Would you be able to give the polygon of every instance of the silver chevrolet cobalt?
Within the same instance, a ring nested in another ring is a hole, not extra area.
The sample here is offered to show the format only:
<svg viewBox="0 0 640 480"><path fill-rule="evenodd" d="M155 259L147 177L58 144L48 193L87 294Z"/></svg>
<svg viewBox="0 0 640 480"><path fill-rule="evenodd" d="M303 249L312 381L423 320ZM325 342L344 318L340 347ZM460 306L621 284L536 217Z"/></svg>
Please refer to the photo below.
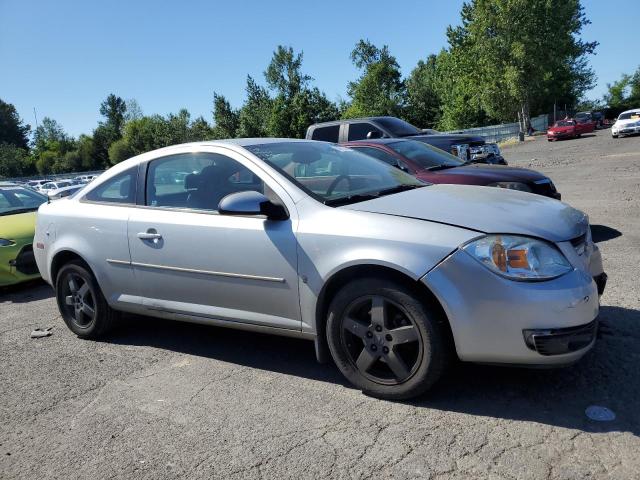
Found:
<svg viewBox="0 0 640 480"><path fill-rule="evenodd" d="M591 237L587 216L562 202L526 193L486 187L424 184L398 169L366 155L328 143L282 139L243 139L180 145L149 152L117 165L72 197L39 207L34 245L37 264L45 280L55 287L59 309L68 327L81 338L96 338L106 333L121 312L273 333L314 340L319 361L333 360L350 382L370 395L388 399L403 399L422 394L439 378L453 355L464 361L528 365L557 365L575 362L594 345L600 297L593 277L603 278L601 257Z"/></svg>

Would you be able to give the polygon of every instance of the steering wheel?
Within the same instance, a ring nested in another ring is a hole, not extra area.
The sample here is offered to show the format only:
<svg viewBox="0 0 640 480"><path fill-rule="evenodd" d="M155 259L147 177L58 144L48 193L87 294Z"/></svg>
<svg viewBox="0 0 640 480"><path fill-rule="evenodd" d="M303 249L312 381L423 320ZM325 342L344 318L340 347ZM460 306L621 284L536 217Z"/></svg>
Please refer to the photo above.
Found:
<svg viewBox="0 0 640 480"><path fill-rule="evenodd" d="M349 190L351 190L352 185L350 176L342 174L341 174L334 179L330 185L327 190L326 195L329 196L333 193L333 191L342 180L346 180L349 185Z"/></svg>

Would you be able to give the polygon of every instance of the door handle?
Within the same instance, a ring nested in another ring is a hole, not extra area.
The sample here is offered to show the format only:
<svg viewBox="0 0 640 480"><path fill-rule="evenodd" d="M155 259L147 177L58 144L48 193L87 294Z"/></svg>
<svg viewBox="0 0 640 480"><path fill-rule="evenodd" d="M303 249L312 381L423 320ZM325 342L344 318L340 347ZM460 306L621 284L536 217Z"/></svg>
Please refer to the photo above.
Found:
<svg viewBox="0 0 640 480"><path fill-rule="evenodd" d="M146 232L139 232L137 235L138 238L142 240L152 240L156 241L162 239L162 235L158 233L154 230L150 230Z"/></svg>

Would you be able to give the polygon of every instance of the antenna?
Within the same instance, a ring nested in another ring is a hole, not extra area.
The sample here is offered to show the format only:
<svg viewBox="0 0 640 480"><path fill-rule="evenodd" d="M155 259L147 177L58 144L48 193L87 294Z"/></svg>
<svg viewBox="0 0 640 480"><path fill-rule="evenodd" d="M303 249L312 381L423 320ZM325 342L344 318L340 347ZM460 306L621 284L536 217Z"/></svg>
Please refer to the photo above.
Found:
<svg viewBox="0 0 640 480"><path fill-rule="evenodd" d="M36 125L36 128L38 128L38 121L37 116L36 109L37 108L33 107L34 116Z"/></svg>

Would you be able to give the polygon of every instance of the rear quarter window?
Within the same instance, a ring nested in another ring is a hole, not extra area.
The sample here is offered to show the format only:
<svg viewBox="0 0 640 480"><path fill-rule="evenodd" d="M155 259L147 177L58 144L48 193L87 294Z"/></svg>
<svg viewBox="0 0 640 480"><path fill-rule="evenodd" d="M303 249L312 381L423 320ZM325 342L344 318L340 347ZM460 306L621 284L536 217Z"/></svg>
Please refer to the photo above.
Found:
<svg viewBox="0 0 640 480"><path fill-rule="evenodd" d="M333 125L329 126L323 127L318 127L313 130L311 138L312 140L325 141L334 143L338 143L339 139L339 135L340 125Z"/></svg>
<svg viewBox="0 0 640 480"><path fill-rule="evenodd" d="M87 201L112 203L121 204L135 204L135 199L138 167L136 166L124 171L103 183L89 192L84 198Z"/></svg>

